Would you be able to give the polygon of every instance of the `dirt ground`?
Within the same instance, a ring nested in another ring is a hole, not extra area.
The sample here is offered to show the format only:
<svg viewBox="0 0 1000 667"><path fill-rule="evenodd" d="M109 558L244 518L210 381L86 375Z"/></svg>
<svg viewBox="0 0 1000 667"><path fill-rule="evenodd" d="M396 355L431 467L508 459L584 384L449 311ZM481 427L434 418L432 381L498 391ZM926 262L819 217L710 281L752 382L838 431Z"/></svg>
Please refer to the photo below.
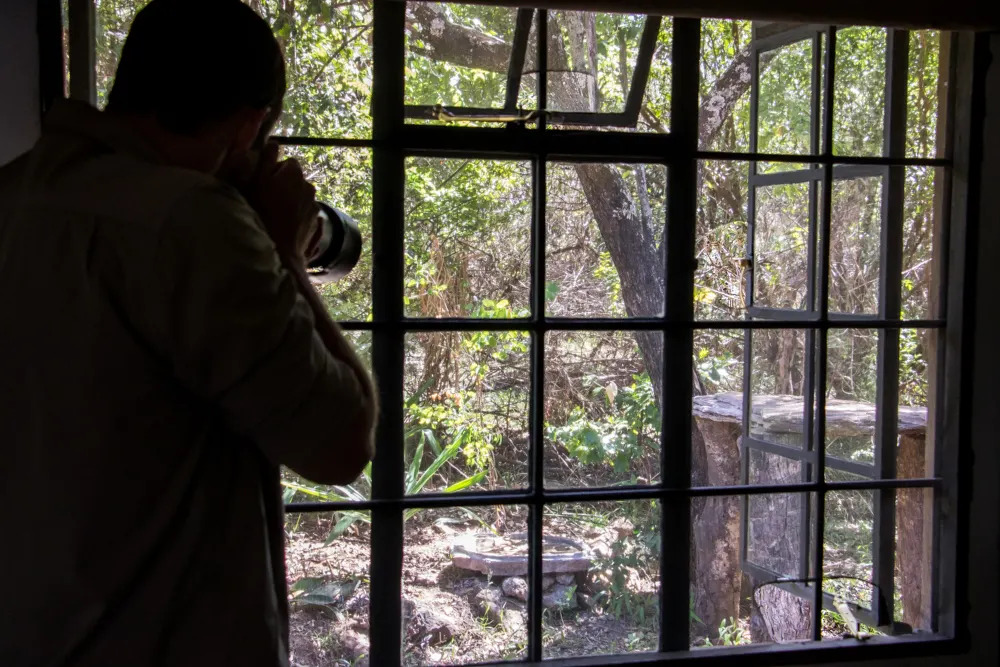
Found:
<svg viewBox="0 0 1000 667"><path fill-rule="evenodd" d="M453 567L447 548L456 532L481 529L472 523L442 526L426 519L406 522L403 570L404 665L443 665L521 659L525 653L526 637L521 604L503 597L515 613L492 619L477 602L476 593L492 586L486 576ZM324 546L333 520L313 517L295 527L289 522L287 557L288 583L292 588L304 578L323 585L322 591L334 599L323 605L302 603L302 593L292 590L290 660L297 667L368 665L369 643L368 607L369 533L367 524L357 523L343 536ZM547 610L543 622L545 657L561 657L656 650L657 631L650 621L642 625L592 609Z"/></svg>

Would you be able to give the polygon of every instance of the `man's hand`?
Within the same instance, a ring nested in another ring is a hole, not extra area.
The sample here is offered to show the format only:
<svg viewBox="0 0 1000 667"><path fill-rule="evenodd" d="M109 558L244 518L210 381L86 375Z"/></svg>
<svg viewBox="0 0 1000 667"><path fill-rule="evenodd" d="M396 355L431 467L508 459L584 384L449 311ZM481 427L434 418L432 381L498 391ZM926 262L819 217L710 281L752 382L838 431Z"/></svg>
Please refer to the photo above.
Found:
<svg viewBox="0 0 1000 667"><path fill-rule="evenodd" d="M247 185L246 196L259 215L278 250L284 257L304 260L318 239L318 222L319 207L315 199L315 189L304 177L301 165L294 159L278 160L278 145L269 141L260 153L254 173Z"/></svg>

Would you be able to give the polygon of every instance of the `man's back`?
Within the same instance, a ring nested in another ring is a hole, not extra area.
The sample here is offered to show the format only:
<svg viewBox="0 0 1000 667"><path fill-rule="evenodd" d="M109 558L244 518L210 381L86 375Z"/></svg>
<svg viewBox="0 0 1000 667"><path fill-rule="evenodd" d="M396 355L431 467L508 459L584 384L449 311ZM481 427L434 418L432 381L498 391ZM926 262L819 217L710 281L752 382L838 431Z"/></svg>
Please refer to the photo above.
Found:
<svg viewBox="0 0 1000 667"><path fill-rule="evenodd" d="M284 587L276 468L216 406L232 394L243 401L240 374L292 332L277 330L255 350L204 343L223 339L217 301L198 294L225 290L227 282L274 280L260 292L288 305L283 317L302 309L266 252L268 240L237 196L206 174L159 165L147 148L112 130L101 114L86 107L60 108L33 152L0 170L0 300L6 312L0 332L0 373L5 391L0 410L6 460L0 470L0 528L7 539L0 558L4 593L0 664L281 664L283 659ZM224 241L231 234L248 236L243 242L263 250L234 258ZM234 212L228 231L198 229L219 224L210 211L229 206ZM201 263L210 252L218 252L218 268ZM193 243L212 247L184 248L184 237L194 231Z"/></svg>

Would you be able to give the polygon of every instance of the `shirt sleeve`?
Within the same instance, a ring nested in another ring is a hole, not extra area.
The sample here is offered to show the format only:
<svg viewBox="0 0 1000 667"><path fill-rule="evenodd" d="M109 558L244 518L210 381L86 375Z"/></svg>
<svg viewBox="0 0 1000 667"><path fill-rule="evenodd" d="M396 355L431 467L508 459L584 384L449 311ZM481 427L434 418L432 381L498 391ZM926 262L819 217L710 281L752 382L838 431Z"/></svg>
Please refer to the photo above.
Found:
<svg viewBox="0 0 1000 667"><path fill-rule="evenodd" d="M274 246L254 211L236 191L221 185L197 190L175 203L162 227L151 270L143 273L156 283L150 286L151 303L145 304L146 326L156 347L181 385L220 410L230 429L253 440L273 462L295 468L297 463L310 460L319 448L329 446L338 424L350 423L364 410L362 389L352 369L329 354L315 330L311 309L299 292L294 278L282 267Z"/></svg>

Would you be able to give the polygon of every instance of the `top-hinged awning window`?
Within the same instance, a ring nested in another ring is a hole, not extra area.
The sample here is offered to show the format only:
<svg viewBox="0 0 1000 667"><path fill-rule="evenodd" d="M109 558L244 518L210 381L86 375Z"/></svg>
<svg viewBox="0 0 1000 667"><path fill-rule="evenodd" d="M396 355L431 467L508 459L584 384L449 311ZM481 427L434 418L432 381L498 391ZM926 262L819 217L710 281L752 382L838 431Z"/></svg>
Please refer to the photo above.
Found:
<svg viewBox="0 0 1000 667"><path fill-rule="evenodd" d="M661 68L669 66L669 36L660 30L663 20L658 16L581 12L548 12L545 57L539 58L536 9L414 2L409 4L407 16L407 45L406 118L417 122L532 123L543 111L553 125L628 128L636 128L655 56L662 60ZM544 73L549 92L544 110L536 98L537 77Z"/></svg>

